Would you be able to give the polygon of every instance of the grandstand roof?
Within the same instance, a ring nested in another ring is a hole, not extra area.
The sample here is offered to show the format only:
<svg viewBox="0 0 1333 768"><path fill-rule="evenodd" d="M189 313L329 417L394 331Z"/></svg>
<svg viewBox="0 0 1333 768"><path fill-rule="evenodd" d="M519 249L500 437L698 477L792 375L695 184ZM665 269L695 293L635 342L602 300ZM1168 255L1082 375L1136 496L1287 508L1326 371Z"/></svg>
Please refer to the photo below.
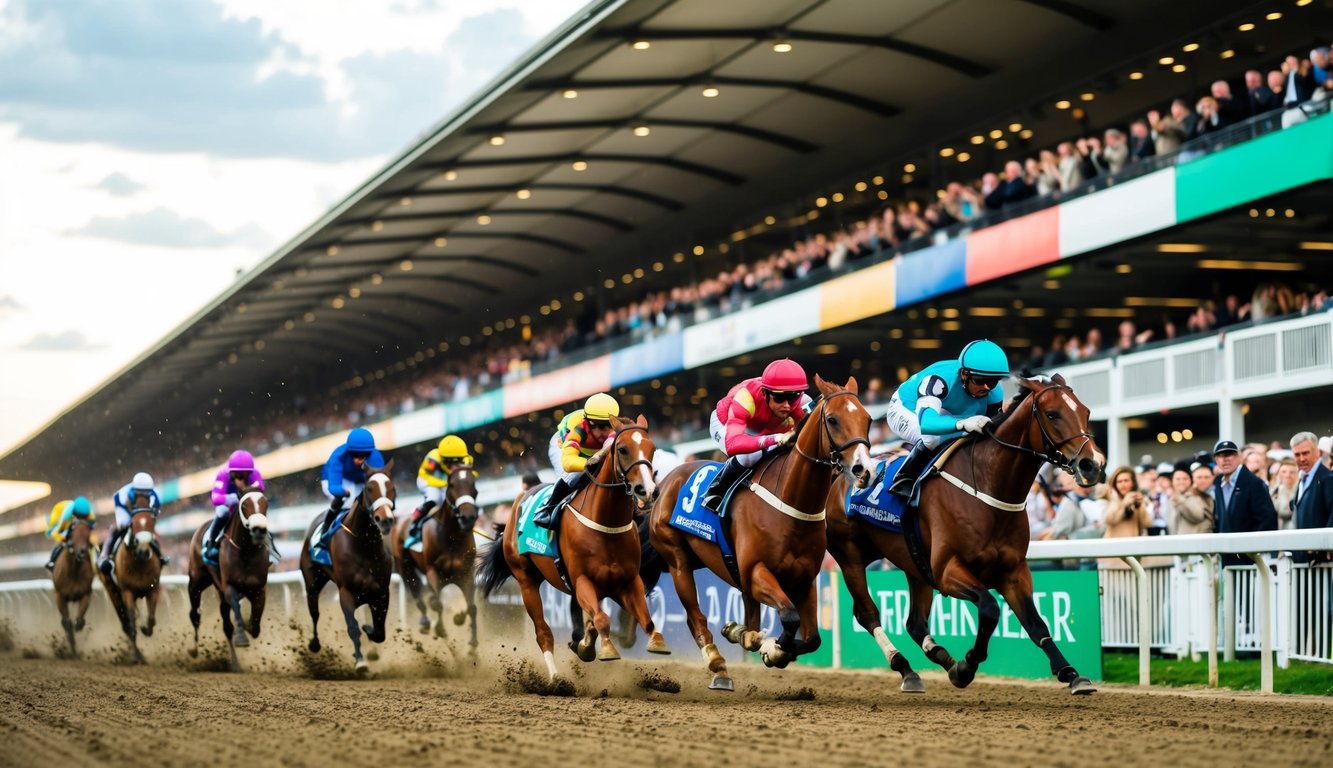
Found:
<svg viewBox="0 0 1333 768"><path fill-rule="evenodd" d="M850 173L903 159L1004 114L1038 128L1054 116L1026 107L1067 91L1078 72L1093 76L1253 5L1247 2L1074 0L789 0L604 0L593 2L347 198L120 373L0 460L0 474L24 477L49 461L67 435L144 428L214 398L223 409L264 391L309 394L345 378L347 371L392 361L450 335L535 309L697 244L717 243L767 210L781 215L797 198ZM1105 110L1114 115L1116 83L1102 82Z"/></svg>

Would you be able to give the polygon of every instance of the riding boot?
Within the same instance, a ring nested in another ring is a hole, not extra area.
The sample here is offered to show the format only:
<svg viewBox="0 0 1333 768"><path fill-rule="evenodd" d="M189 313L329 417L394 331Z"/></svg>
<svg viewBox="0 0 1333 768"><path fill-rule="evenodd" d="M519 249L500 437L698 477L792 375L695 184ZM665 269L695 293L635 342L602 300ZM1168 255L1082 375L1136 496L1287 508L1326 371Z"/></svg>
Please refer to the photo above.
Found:
<svg viewBox="0 0 1333 768"><path fill-rule="evenodd" d="M99 568L107 577L111 576L113 568L112 556L119 538L122 532L118 529L113 528L109 533L103 548L99 564Z"/></svg>
<svg viewBox="0 0 1333 768"><path fill-rule="evenodd" d="M720 509L725 494L744 474L748 468L741 464L737 457L730 457L716 474L706 492L702 501L703 506L716 514L721 514Z"/></svg>
<svg viewBox="0 0 1333 768"><path fill-rule="evenodd" d="M55 566L56 561L60 553L64 547L64 543L62 542L56 544L45 567L48 571L53 571Z"/></svg>
<svg viewBox="0 0 1333 768"><path fill-rule="evenodd" d="M158 558L162 567L166 567L170 562L170 558L163 555L158 541L154 540L151 544L151 548Z"/></svg>
<svg viewBox="0 0 1333 768"><path fill-rule="evenodd" d="M534 514L533 523L542 528L550 530L554 528L556 519L556 511L564 500L576 489L562 477L555 482L546 504Z"/></svg>
<svg viewBox="0 0 1333 768"><path fill-rule="evenodd" d="M215 561L219 555L219 540L223 526L222 519L215 517L211 523L209 528L205 534L203 545L204 554L206 558Z"/></svg>
<svg viewBox="0 0 1333 768"><path fill-rule="evenodd" d="M435 502L427 500L419 509L415 511L412 517L405 546L409 548L421 540L424 522L428 517L431 511L435 507Z"/></svg>
<svg viewBox="0 0 1333 768"><path fill-rule="evenodd" d="M919 441L899 469L889 489L890 492L905 499L910 499L917 479L929 464L935 451Z"/></svg>

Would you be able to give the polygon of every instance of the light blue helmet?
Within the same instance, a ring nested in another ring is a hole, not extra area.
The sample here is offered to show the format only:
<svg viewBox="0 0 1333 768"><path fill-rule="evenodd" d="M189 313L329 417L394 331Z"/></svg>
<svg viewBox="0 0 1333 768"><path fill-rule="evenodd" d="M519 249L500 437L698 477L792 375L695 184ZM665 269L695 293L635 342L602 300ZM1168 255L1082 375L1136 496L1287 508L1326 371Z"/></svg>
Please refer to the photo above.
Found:
<svg viewBox="0 0 1333 768"><path fill-rule="evenodd" d="M346 445L347 451L355 453L364 453L368 454L376 450L375 443L372 433L368 429L362 428L355 428L349 433Z"/></svg>
<svg viewBox="0 0 1333 768"><path fill-rule="evenodd" d="M88 516L91 512L91 505L88 499L82 496L79 496L72 500L72 510L73 514L83 517Z"/></svg>
<svg viewBox="0 0 1333 768"><path fill-rule="evenodd" d="M986 377L1005 377L1010 373L1007 355L998 345L989 340L982 339L971 342L965 346L959 357L960 372Z"/></svg>

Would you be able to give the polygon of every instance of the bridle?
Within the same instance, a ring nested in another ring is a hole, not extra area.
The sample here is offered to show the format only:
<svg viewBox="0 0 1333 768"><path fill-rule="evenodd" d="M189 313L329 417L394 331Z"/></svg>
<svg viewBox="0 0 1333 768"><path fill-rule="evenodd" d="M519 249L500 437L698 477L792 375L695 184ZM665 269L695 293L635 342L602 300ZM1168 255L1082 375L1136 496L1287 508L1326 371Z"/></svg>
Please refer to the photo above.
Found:
<svg viewBox="0 0 1333 768"><path fill-rule="evenodd" d="M842 459L842 454L847 448L859 444L865 445L869 450L870 444L866 438L854 437L841 444L836 444L828 423L828 409L830 401L841 396L858 396L853 391L843 389L828 395L822 395L813 404L810 411L796 427L797 433L792 439L792 443L798 455L814 464L835 469L839 474L847 471ZM816 409L820 409L820 418L827 444L830 446L829 458L825 459L807 454L801 449L797 441L805 423Z"/></svg>
<svg viewBox="0 0 1333 768"><path fill-rule="evenodd" d="M252 491L243 495L238 502L237 507L237 512L243 526L247 530L251 530L252 525L250 519L254 514L260 514L260 501L265 497L263 493L258 491ZM254 511L247 516L245 509L247 502L252 502Z"/></svg>
<svg viewBox="0 0 1333 768"><path fill-rule="evenodd" d="M602 488L612 488L623 487L628 496L634 497L632 485L628 478L631 471L640 464L648 466L650 476L652 472L652 460L640 458L622 468L619 464L619 458L613 458L614 466L620 478L618 482L604 483L598 480L595 474L585 469L593 484ZM618 430L613 445L618 444L622 436L637 431L643 432L645 437L651 440L645 427L634 425L629 425Z"/></svg>
<svg viewBox="0 0 1333 768"><path fill-rule="evenodd" d="M470 494L466 494L451 498L448 492L446 492L445 500L453 511L455 519L461 521L463 519L459 509L466 504L471 504L475 507L477 503L474 495ZM461 472L470 473L471 470L464 466L454 470L450 474L452 478L453 473ZM451 480L449 484L449 490L452 492L456 485Z"/></svg>
<svg viewBox="0 0 1333 768"><path fill-rule="evenodd" d="M383 472L377 471L368 476L358 497L358 505L370 515L373 529L382 534L380 522L375 518L375 512L383 506L388 506L392 517L392 513L396 508L395 500L389 496L392 481ZM370 492L371 480L380 475L385 476L384 494L370 501Z"/></svg>
<svg viewBox="0 0 1333 768"><path fill-rule="evenodd" d="M1043 438L1043 448L1040 452L1028 447L1009 443L1001 439L989 425L983 433L992 440L1004 447L1028 454L1074 474L1073 459L1067 457L1060 449L1066 444L1076 439L1084 438L1072 455L1077 458L1094 438L1090 432L1082 431L1059 440L1052 437L1040 410L1040 398L1049 392L1062 390L1072 396L1074 391L1069 386L1061 384L1052 384L1035 393L1031 397L1031 413L1038 426Z"/></svg>

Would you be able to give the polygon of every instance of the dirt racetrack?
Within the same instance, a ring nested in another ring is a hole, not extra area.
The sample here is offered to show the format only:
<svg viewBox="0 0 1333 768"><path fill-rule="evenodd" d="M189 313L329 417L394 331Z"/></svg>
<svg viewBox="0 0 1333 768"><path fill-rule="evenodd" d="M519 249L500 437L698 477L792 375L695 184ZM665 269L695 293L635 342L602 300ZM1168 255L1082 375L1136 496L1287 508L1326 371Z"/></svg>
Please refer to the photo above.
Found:
<svg viewBox="0 0 1333 768"><path fill-rule="evenodd" d="M243 674L226 673L216 613L203 624L208 641L200 659L190 658L181 607L173 605L164 627L141 644L150 665L130 667L105 615L81 639L86 649L79 660L56 658L58 623L50 617L5 617L0 632L0 766L132 766L150 765L339 766L344 765L687 766L812 765L883 766L1164 764L1178 766L1333 764L1333 702L1321 699L1196 691L1168 694L1107 686L1091 697L1072 698L1060 685L981 680L965 691L954 690L940 674L927 676L928 693L914 697L897 692L894 674L791 669L779 671L732 663L738 690L730 694L709 691L697 651L681 647L665 664L627 660L581 666L563 647L556 658L573 682L574 696L538 695L542 678L531 673L539 659L527 628L510 639L486 639L475 663L453 652L461 633L451 627L448 641L393 629L370 679L351 679L347 639L326 613L320 629L327 649L314 658L302 650L303 624L280 618L265 622L265 636L242 652Z"/></svg>

